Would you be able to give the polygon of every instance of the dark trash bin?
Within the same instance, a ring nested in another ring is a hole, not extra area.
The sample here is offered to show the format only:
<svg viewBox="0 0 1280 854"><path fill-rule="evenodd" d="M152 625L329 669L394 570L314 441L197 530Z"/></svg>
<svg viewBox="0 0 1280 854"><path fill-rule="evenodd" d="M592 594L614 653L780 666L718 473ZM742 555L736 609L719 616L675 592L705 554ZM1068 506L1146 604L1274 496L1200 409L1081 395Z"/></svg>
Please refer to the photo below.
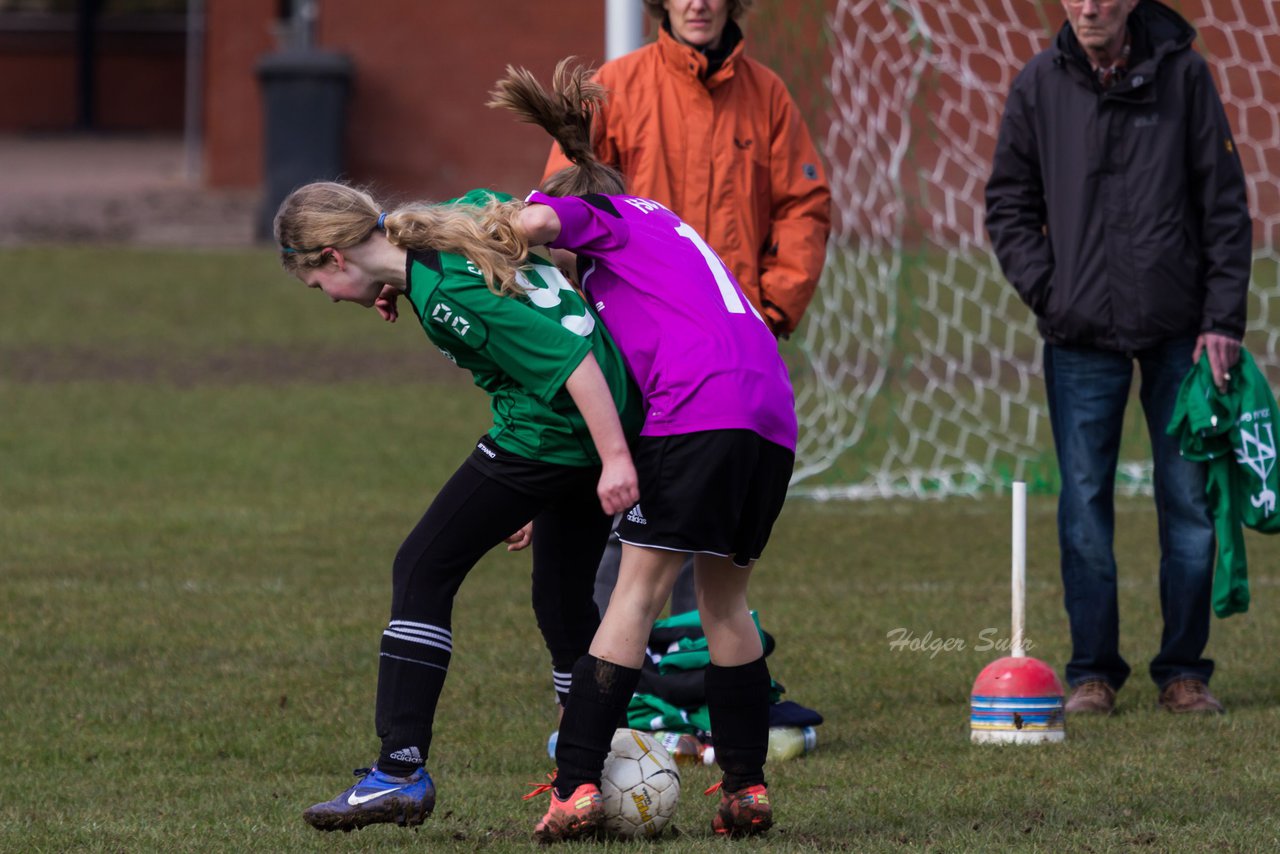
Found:
<svg viewBox="0 0 1280 854"><path fill-rule="evenodd" d="M271 240L274 215L283 199L295 188L310 181L336 179L343 174L343 141L345 126L345 106L353 66L348 56L320 50L294 48L267 55L259 60L256 71L262 90L265 113L264 140L265 193L258 229L259 238Z"/></svg>

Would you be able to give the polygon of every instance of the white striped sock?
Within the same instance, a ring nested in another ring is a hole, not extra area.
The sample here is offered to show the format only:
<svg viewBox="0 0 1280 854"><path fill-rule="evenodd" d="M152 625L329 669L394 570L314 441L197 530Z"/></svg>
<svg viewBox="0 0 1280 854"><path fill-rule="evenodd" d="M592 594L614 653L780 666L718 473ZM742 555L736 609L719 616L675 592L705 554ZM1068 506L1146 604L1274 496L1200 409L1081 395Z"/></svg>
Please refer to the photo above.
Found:
<svg viewBox="0 0 1280 854"><path fill-rule="evenodd" d="M452 635L450 630L441 627L423 623L401 620L391 620L383 636L437 648L452 653Z"/></svg>

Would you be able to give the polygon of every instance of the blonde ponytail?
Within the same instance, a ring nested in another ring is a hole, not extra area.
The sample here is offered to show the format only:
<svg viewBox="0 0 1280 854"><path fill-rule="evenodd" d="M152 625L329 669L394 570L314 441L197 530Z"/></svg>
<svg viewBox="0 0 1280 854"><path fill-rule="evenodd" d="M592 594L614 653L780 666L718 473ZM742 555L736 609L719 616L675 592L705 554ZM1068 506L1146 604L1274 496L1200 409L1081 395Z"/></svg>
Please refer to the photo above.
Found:
<svg viewBox="0 0 1280 854"><path fill-rule="evenodd" d="M489 287L496 292L510 296L519 296L525 294L515 277L529 251L528 243L515 228L514 219L525 203L517 201L503 202L494 199L482 207L463 204L443 205L412 204L395 210L387 216L385 223L388 240L394 245L416 250L431 249L464 256L479 269Z"/></svg>
<svg viewBox="0 0 1280 854"><path fill-rule="evenodd" d="M494 199L482 207L464 204L437 205L411 204L385 213L368 192L338 182L318 182L298 188L283 201L274 220L274 233L281 250L282 267L292 273L323 266L328 261L322 252L326 248L346 249L364 242L380 226L392 245L414 250L434 250L465 256L480 270L488 286L497 293L518 296L524 293L515 276L528 252L528 243L515 228L514 219L524 202L502 202Z"/></svg>

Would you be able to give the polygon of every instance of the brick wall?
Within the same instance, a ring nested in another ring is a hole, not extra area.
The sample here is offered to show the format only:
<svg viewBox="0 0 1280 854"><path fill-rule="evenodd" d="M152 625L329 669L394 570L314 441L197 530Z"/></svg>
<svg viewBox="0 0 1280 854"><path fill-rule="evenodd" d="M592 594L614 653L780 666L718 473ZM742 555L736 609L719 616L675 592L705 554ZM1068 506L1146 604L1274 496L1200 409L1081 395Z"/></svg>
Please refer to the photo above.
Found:
<svg viewBox="0 0 1280 854"><path fill-rule="evenodd" d="M490 186L521 194L539 180L550 141L541 130L517 124L508 114L484 107L487 91L509 63L526 66L545 79L562 56L576 54L594 62L602 61L604 46L604 2L597 0L493 0L483 3L406 0L320 0L315 46L350 56L354 67L345 134L349 178L403 198L442 199L474 186ZM262 177L262 102L253 66L262 55L275 49L271 16L275 5L253 0L213 0L209 3L206 105L206 175L212 186L258 186Z"/></svg>

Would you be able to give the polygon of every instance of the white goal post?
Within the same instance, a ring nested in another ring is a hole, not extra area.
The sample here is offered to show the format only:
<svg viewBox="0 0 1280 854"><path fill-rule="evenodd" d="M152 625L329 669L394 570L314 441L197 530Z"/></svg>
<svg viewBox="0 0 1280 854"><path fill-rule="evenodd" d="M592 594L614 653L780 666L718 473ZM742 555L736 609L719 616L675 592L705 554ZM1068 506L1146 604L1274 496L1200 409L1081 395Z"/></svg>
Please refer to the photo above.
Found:
<svg viewBox="0 0 1280 854"><path fill-rule="evenodd" d="M835 219L824 278L790 351L802 429L792 494L819 497L907 496L925 497L1002 491L1015 480L1027 481L1031 490L1056 489L1056 472L1041 376L1041 349L1032 318L1001 274L985 236L983 193L1006 92L1015 74L1035 52L1047 46L1064 14L1055 0L838 0L826 19L831 49L829 126L824 145L832 186ZM1200 31L1196 47L1209 60L1223 96L1245 169L1255 226L1255 263L1246 346L1273 379L1277 376L1280 299L1275 239L1280 228L1280 20L1280 4L1270 0L1168 0ZM1150 470L1145 441L1125 444L1119 488L1146 490Z"/></svg>

